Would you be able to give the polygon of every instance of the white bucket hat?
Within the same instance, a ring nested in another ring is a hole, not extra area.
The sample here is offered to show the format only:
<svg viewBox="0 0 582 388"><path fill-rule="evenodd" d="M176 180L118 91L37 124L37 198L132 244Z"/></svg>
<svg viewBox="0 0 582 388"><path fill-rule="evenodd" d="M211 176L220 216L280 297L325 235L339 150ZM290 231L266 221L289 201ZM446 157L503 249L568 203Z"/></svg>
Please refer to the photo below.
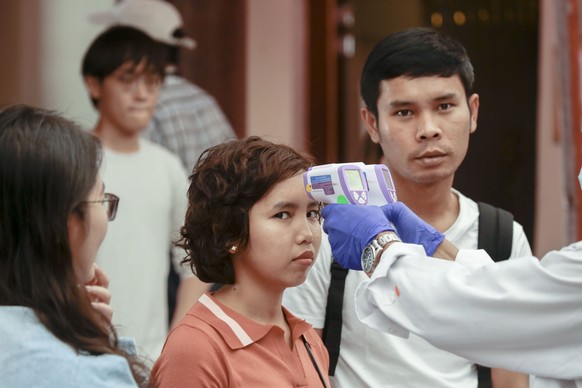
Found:
<svg viewBox="0 0 582 388"><path fill-rule="evenodd" d="M166 44L185 47L185 48L192 49L196 46L196 42L189 37L183 37L177 38L172 35L177 29L182 28L183 22L178 10L171 4L165 1L159 0L123 0L116 3L110 10L93 14L89 16L89 20L94 23L108 26L119 25L133 27L146 33L155 40Z"/></svg>

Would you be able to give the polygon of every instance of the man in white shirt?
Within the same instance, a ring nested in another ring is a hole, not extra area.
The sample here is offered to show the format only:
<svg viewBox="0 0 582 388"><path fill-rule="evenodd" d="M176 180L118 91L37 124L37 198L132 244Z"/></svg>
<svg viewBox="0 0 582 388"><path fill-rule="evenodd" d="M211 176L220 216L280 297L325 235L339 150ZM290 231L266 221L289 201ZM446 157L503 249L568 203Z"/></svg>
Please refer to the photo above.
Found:
<svg viewBox="0 0 582 388"><path fill-rule="evenodd" d="M151 119L164 75L165 55L163 47L144 33L134 28L117 26L106 30L96 37L87 50L82 62L82 74L90 97L99 114L94 133L102 141L104 153L101 174L108 190L121 198L116 224L111 226L97 256L97 262L111 276L110 289L115 296L110 302L115 311L113 322L123 335L135 337L138 348L153 363L160 353L168 331L168 304L166 296L167 279L171 258L177 271L182 274L183 280L179 287L174 321L178 321L205 290L206 286L186 268L182 269L179 263L186 253L172 245L179 236L179 228L183 221L186 208L187 176L178 158L164 148L140 137L141 133Z"/></svg>
<svg viewBox="0 0 582 388"><path fill-rule="evenodd" d="M360 112L372 141L382 147L385 163L390 170L399 199L426 221L442 232L459 247L477 249L479 234L479 211L477 203L452 188L454 177L467 152L470 136L477 128L479 96L472 92L474 77L472 65L463 46L448 36L430 29L412 28L387 36L371 51L362 72L360 87L365 106ZM387 387L476 388L478 383L475 365L468 360L438 349L420 337L413 336L407 341L372 330L357 319L354 301L355 288L366 276L360 272L350 270L345 281L339 358L332 383L336 387ZM333 259L325 237L318 258L305 283L285 291L284 305L295 314L305 319L322 332L331 279L330 268ZM527 386L527 376L497 369L491 373L496 388L514 388ZM510 258L532 254L521 225L514 222ZM453 312L456 306L448 306Z"/></svg>
<svg viewBox="0 0 582 388"><path fill-rule="evenodd" d="M581 308L582 284L582 241L549 253L539 260L531 255L495 264L484 251L457 249L439 232L423 221L401 203L381 207L361 207L346 205L329 205L323 211L324 229L328 234L335 259L343 266L354 269L364 269L370 278L359 285L356 294L356 309L359 320L373 328L405 339L412 333L424 338L439 348L491 367L502 367L534 375L529 386L539 388L582 387L582 312ZM370 255L357 252L370 252L370 242L384 235L393 236ZM392 224L398 233L406 244L400 243ZM442 259L433 259L428 254Z"/></svg>

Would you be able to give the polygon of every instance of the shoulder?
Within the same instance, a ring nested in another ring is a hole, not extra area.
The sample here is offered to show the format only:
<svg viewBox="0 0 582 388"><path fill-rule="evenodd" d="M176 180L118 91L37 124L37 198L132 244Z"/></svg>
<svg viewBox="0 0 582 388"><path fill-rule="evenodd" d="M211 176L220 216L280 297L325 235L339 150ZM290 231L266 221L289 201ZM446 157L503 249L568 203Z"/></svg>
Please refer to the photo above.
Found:
<svg viewBox="0 0 582 388"><path fill-rule="evenodd" d="M168 352L173 354L184 355L194 354L201 350L217 350L220 337L213 335L213 328L199 319L195 318L184 321L171 331L167 338L165 347L163 352ZM185 343L193 346L185 346Z"/></svg>
<svg viewBox="0 0 582 388"><path fill-rule="evenodd" d="M16 386L25 386L29 383L35 386L39 386L39 375L43 375L43 380L40 386L68 386L75 387L80 386L103 387L117 386L122 387L132 387L136 385L127 362L125 358L114 355L89 355L77 352L71 347L53 335L38 319L31 309L17 306L0 307L0 347L2 351L0 355L0 362L3 366L0 370L0 381ZM35 365L37 373L33 374L25 366Z"/></svg>
<svg viewBox="0 0 582 388"><path fill-rule="evenodd" d="M164 163L169 168L175 171L179 171L184 174L186 174L181 162L178 156L164 147L147 139L142 137L140 140L140 146L143 152L152 162L157 163Z"/></svg>
<svg viewBox="0 0 582 388"><path fill-rule="evenodd" d="M460 248L471 249L477 249L478 231L478 224L479 210L476 202L454 189L452 189L453 194L458 198L459 204L459 215L455 221L445 232L447 239Z"/></svg>
<svg viewBox="0 0 582 388"><path fill-rule="evenodd" d="M183 77L175 75L170 75L166 77L163 88L161 89L158 101L158 105L172 104L176 100L187 98L198 99L213 99L208 92Z"/></svg>
<svg viewBox="0 0 582 388"><path fill-rule="evenodd" d="M477 202L461 194L460 192L453 190L458 196L461 212L465 218L464 223L468 226L473 224L472 228L475 235L475 242L479 234L479 223L478 221L480 214L479 206ZM532 254L530 245L523 229L522 225L515 221L513 221L512 228L512 245L510 258L529 256ZM471 231L469 231L464 236L471 236ZM464 248L472 248L469 246L461 246Z"/></svg>
<svg viewBox="0 0 582 388"><path fill-rule="evenodd" d="M107 354L108 355L78 355L71 376L71 386L111 387L135 387L136 383L133 378L131 370L126 359L120 356Z"/></svg>
<svg viewBox="0 0 582 388"><path fill-rule="evenodd" d="M201 351L217 352L223 345L222 337L218 329L213 323L214 315L210 314L207 309L199 300L190 309L174 329L171 330L168 336L162 352L162 356L167 355L178 356L185 356L194 355Z"/></svg>
<svg viewBox="0 0 582 388"><path fill-rule="evenodd" d="M76 356L76 352L67 344L59 339L45 326L39 321L32 309L20 306L2 306L0 309L0 344L3 351L0 354L0 361L6 361L10 358L12 360L25 353L27 358L33 359L46 360L49 364L53 362L60 363L64 360L73 360Z"/></svg>
<svg viewBox="0 0 582 388"><path fill-rule="evenodd" d="M477 202L461 193L461 192L455 189L452 189L452 192L456 195L459 200L459 205L462 213L466 213L471 216L478 215L479 210Z"/></svg>
<svg viewBox="0 0 582 388"><path fill-rule="evenodd" d="M227 386L227 382L221 380L227 367L225 352L218 342L216 336L212 336L212 329L201 321L197 319L187 319L173 330L169 335L159 358L155 363L151 373L151 381L154 386L199 386L202 381L217 381L217 386Z"/></svg>

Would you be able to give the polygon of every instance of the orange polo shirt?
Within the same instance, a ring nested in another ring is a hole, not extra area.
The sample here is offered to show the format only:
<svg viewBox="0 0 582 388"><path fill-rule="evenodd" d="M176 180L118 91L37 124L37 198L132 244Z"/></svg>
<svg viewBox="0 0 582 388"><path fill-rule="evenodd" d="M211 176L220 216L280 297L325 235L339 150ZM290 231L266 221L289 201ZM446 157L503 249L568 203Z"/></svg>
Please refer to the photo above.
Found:
<svg viewBox="0 0 582 388"><path fill-rule="evenodd" d="M283 331L279 326L261 324L249 319L220 303L209 294L204 294L168 336L161 355L154 365L151 374L151 386L156 387L321 387L323 386L301 336L305 338L328 387L330 386L327 374L329 363L328 354L321 340L310 324L294 316L283 307L283 310L291 330L293 349L290 349L285 340Z"/></svg>

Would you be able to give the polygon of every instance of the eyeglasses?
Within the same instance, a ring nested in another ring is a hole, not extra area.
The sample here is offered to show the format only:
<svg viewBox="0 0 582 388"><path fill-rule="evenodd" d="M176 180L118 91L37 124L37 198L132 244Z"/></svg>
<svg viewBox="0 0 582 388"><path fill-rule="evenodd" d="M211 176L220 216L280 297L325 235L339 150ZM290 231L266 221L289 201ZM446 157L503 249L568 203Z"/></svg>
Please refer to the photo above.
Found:
<svg viewBox="0 0 582 388"><path fill-rule="evenodd" d="M115 219L117 211L119 201L119 197L113 194L109 193L104 193L104 199L100 200L88 201L84 201L81 203L85 204L96 203L100 203L104 205L108 217L108 221L112 221Z"/></svg>
<svg viewBox="0 0 582 388"><path fill-rule="evenodd" d="M126 72L122 72L122 73L115 75L115 79L120 83L122 88L126 91L136 92L139 84L142 83L146 86L145 87L148 92L153 92L159 89L162 83L162 79L159 75L155 74L137 74Z"/></svg>

